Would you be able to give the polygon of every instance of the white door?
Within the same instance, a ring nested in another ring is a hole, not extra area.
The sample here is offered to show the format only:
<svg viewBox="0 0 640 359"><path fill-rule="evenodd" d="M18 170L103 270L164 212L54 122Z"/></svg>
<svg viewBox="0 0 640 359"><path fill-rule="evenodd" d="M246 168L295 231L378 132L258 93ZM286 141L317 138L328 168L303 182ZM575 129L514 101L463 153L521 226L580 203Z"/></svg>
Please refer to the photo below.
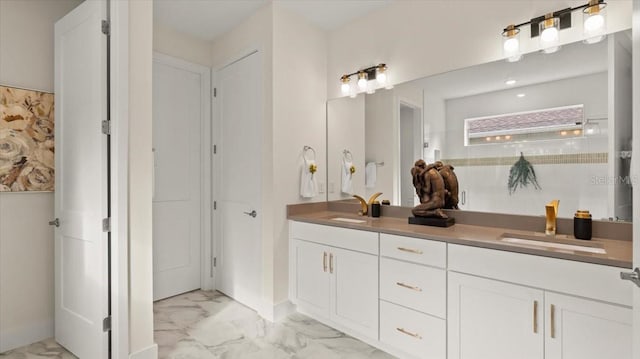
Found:
<svg viewBox="0 0 640 359"><path fill-rule="evenodd" d="M419 203L419 199L416 195L412 177L410 170L413 166L415 161L422 158L422 132L423 134L421 108L401 102L399 104L400 154L399 162L400 182L401 206L409 207L413 207Z"/></svg>
<svg viewBox="0 0 640 359"><path fill-rule="evenodd" d="M213 167L219 178L217 209L219 217L219 242L216 278L217 289L244 304L256 310L260 307L262 288L262 259L261 226L262 221L261 204L262 129L263 109L261 62L261 54L256 52L223 68L217 75L217 90L216 105L219 123L216 161Z"/></svg>
<svg viewBox="0 0 640 359"><path fill-rule="evenodd" d="M600 359L604 358L627 359L632 359L632 312L630 308L564 295L546 292L545 297L545 359L569 359L573 358L588 359Z"/></svg>
<svg viewBox="0 0 640 359"><path fill-rule="evenodd" d="M153 281L153 299L157 300L201 288L201 241L203 230L202 206L203 200L202 192L203 157L201 144L204 139L204 124L208 120L210 74L207 68L159 54L155 54L153 64L153 148L154 160L153 203Z"/></svg>
<svg viewBox="0 0 640 359"><path fill-rule="evenodd" d="M543 330L543 313L544 307L542 291L530 288L482 278L449 272L448 277L448 359L482 359L486 358L497 359L542 359L544 354Z"/></svg>
<svg viewBox="0 0 640 359"><path fill-rule="evenodd" d="M55 183L55 215L59 220L59 226L55 232L55 337L58 342L80 358L106 358L108 354L108 333L103 331L103 319L108 316L108 235L103 231L102 222L108 215L108 189L107 136L102 133L102 121L107 120L107 65L106 36L101 33L101 23L106 17L106 1L86 1L55 24L55 118L55 160L56 164Z"/></svg>

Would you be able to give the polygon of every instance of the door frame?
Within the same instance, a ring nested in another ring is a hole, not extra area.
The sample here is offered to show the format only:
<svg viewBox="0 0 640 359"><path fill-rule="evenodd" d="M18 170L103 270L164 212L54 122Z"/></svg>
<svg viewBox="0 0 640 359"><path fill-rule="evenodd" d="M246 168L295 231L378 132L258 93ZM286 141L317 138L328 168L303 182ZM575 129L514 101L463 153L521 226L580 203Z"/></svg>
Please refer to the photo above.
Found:
<svg viewBox="0 0 640 359"><path fill-rule="evenodd" d="M211 68L197 64L169 55L153 51L153 62L158 62L164 65L175 67L182 70L198 73L201 79L201 109L200 130L201 152L200 167L200 193L201 197L200 210L200 284L202 290L212 290L214 287L212 226L211 216L212 208L212 168L211 164L213 148L211 142L212 125L211 106L212 102L211 89Z"/></svg>
<svg viewBox="0 0 640 359"><path fill-rule="evenodd" d="M635 150L631 160L633 163L634 173L630 173L635 189L632 201L633 218L639 218L640 214L640 192L638 189L640 182L639 175L640 177L640 160L637 155L640 151L640 109L640 0L633 0L632 7L632 77L632 98L633 108L632 113L634 125L632 129L632 146ZM637 339L640 335L640 289L629 283L628 285L633 286L633 337ZM633 232L632 240L633 250L633 268L640 267L640 229L638 225L633 225ZM633 354L634 358L640 357L640 341L634 340Z"/></svg>
<svg viewBox="0 0 640 359"><path fill-rule="evenodd" d="M109 9L111 26L110 43L110 72L111 148L111 222L111 316L112 320L111 343L111 351L114 359L123 359L129 357L129 272L128 198L129 126L129 2L117 1L109 1Z"/></svg>
<svg viewBox="0 0 640 359"><path fill-rule="evenodd" d="M393 169L394 174L393 176L394 180L393 189L393 198L397 199L396 203L391 203L394 205L402 205L402 197L401 199L402 191L402 182L400 181L402 169L401 166L401 110L402 106L409 107L415 111L420 110L420 132L421 142L424 143L424 112L422 104L419 104L405 97L400 96L396 96L394 103L394 112L395 119L393 129L394 133L395 143L393 148L394 152L393 157L395 160L395 165ZM423 150L420 157L423 157Z"/></svg>

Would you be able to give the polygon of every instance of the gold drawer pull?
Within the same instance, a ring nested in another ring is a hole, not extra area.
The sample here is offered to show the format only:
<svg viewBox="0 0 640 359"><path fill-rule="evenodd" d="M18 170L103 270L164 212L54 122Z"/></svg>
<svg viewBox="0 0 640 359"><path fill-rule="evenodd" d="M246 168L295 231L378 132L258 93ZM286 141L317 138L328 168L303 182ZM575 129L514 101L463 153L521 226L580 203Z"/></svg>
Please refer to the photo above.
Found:
<svg viewBox="0 0 640 359"><path fill-rule="evenodd" d="M402 247L397 247L398 250L412 253L419 254L423 254L423 251L418 249L414 249Z"/></svg>
<svg viewBox="0 0 640 359"><path fill-rule="evenodd" d="M395 283L399 286L416 291L421 292L422 292L422 289L418 287L409 285L401 282L400 282Z"/></svg>
<svg viewBox="0 0 640 359"><path fill-rule="evenodd" d="M423 338L419 334L410 332L406 330L403 328L396 328L396 330L404 334L421 340Z"/></svg>

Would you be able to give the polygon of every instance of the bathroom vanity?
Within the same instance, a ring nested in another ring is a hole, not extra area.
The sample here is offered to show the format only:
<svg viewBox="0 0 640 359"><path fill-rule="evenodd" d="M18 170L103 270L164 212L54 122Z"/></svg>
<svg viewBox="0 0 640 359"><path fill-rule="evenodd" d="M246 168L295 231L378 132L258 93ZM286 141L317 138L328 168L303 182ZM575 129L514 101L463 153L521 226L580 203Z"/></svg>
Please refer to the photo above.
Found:
<svg viewBox="0 0 640 359"><path fill-rule="evenodd" d="M531 238L536 233L516 228L502 228L460 223L447 229L407 224L407 217L367 218L332 209L329 204L289 206L290 266L289 297L299 311L401 358L490 358L495 359L532 358L630 359L632 338L631 286L620 280L620 272L631 268L631 240L597 238L584 242L568 239L575 247L558 247L504 240L513 237Z"/></svg>

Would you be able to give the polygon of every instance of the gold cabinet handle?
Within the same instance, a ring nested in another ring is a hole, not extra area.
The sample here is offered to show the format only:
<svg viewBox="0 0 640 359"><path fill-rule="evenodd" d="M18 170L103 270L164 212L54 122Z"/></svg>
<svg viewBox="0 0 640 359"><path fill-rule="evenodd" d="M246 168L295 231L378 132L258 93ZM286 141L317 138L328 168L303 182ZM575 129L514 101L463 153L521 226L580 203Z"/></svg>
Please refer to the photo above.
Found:
<svg viewBox="0 0 640 359"><path fill-rule="evenodd" d="M534 301L533 304L533 331L534 333L538 333L538 301Z"/></svg>
<svg viewBox="0 0 640 359"><path fill-rule="evenodd" d="M323 257L323 272L326 272L327 270L327 254L328 253L324 252Z"/></svg>
<svg viewBox="0 0 640 359"><path fill-rule="evenodd" d="M423 254L423 251L422 251L418 249L414 249L402 247L397 247L398 250L412 253L419 254Z"/></svg>
<svg viewBox="0 0 640 359"><path fill-rule="evenodd" d="M404 334L421 340L423 338L419 334L410 332L404 329L405 328L401 328L397 327L396 330Z"/></svg>
<svg viewBox="0 0 640 359"><path fill-rule="evenodd" d="M551 338L555 338L555 307L552 303L550 306L550 336Z"/></svg>
<svg viewBox="0 0 640 359"><path fill-rule="evenodd" d="M333 255L334 254L330 253L329 258L329 263L330 273L333 273L334 268L333 265Z"/></svg>
<svg viewBox="0 0 640 359"><path fill-rule="evenodd" d="M395 283L399 286L416 291L421 292L422 292L422 289L418 287L409 285L401 282L400 282Z"/></svg>

